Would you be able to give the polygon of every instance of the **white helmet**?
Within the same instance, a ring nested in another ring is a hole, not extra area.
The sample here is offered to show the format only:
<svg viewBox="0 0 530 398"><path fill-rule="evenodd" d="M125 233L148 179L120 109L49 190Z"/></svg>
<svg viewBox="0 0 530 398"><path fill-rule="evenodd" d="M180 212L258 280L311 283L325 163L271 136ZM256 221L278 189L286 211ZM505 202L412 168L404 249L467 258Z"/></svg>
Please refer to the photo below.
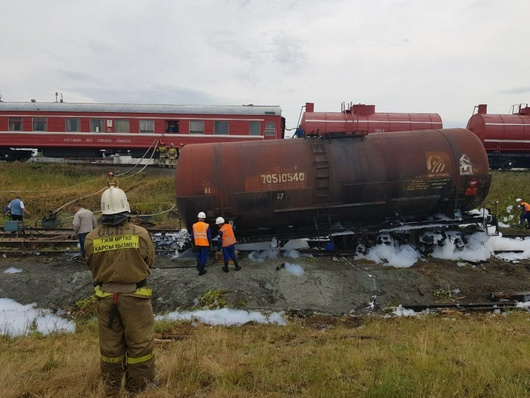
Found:
<svg viewBox="0 0 530 398"><path fill-rule="evenodd" d="M130 208L129 203L127 197L125 193L122 189L115 187L110 187L103 192L101 199L101 209L103 215L110 215L119 214L125 212L130 212Z"/></svg>
<svg viewBox="0 0 530 398"><path fill-rule="evenodd" d="M206 214L203 212L199 212L197 216L197 218L200 218L204 219L206 218Z"/></svg>
<svg viewBox="0 0 530 398"><path fill-rule="evenodd" d="M217 217L216 221L216 225L223 224L225 223L225 221L223 217Z"/></svg>
<svg viewBox="0 0 530 398"><path fill-rule="evenodd" d="M518 203L522 201L523 200L519 198L515 200L517 201L516 202Z"/></svg>

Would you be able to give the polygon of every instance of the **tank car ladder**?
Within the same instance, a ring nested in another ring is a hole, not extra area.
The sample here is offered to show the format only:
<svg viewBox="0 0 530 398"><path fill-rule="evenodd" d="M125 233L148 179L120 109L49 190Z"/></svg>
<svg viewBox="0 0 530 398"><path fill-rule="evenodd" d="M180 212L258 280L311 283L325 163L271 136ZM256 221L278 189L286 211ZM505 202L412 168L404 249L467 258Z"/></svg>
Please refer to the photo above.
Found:
<svg viewBox="0 0 530 398"><path fill-rule="evenodd" d="M315 188L317 204L328 204L330 196L329 187L330 189L329 161L324 143L321 139L317 138L315 139L309 139L309 140L313 154L316 171L316 184Z"/></svg>
<svg viewBox="0 0 530 398"><path fill-rule="evenodd" d="M316 203L319 209L314 218L314 223L317 231L324 230L329 230L331 227L331 222L328 211L324 208L329 204L330 198L330 175L329 171L330 167L329 161L323 140L319 138L308 138L313 154L316 171L315 189L316 199Z"/></svg>

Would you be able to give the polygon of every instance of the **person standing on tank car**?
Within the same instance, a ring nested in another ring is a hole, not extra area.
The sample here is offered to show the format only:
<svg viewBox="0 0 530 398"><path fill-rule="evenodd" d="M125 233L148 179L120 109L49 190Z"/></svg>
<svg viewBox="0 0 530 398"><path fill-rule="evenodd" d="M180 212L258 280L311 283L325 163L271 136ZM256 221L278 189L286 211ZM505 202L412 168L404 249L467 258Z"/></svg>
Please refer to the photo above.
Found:
<svg viewBox="0 0 530 398"><path fill-rule="evenodd" d="M219 226L218 243L217 241L218 248L218 252L222 251L223 257L224 262L223 271L229 273L228 264L231 258L235 266L235 270L239 271L241 268L238 263L235 248L236 243L237 243L232 225L229 223L225 223L224 217L218 217L215 224Z"/></svg>
<svg viewBox="0 0 530 398"><path fill-rule="evenodd" d="M85 254L85 249L84 247L87 234L97 226L97 221L94 215L90 210L86 209L79 203L75 203L73 207L74 207L75 213L72 225L75 233L78 238L80 247L80 260L84 262Z"/></svg>
<svg viewBox="0 0 530 398"><path fill-rule="evenodd" d="M164 143L163 141L160 141L157 151L159 152L159 159L158 163L159 167L165 167L166 164L167 148Z"/></svg>
<svg viewBox="0 0 530 398"><path fill-rule="evenodd" d="M112 187L110 186L117 187L118 187L118 179L115 177L113 172L109 171L108 173L107 182L107 187Z"/></svg>
<svg viewBox="0 0 530 398"><path fill-rule="evenodd" d="M190 237L197 251L197 268L199 272L199 276L203 275L207 273L206 265L209 253L212 238L210 229L209 224L205 222L206 216L204 212L199 212L197 217L198 221L192 225L192 232Z"/></svg>
<svg viewBox="0 0 530 398"><path fill-rule="evenodd" d="M517 200L516 198L516 203L520 206L521 212L519 226L524 227L525 225L525 220L527 221L529 229L530 227L530 204L526 202L522 201L522 199L518 198Z"/></svg>
<svg viewBox="0 0 530 398"><path fill-rule="evenodd" d="M295 131L293 138L305 138L305 132L301 126L298 126Z"/></svg>
<svg viewBox="0 0 530 398"><path fill-rule="evenodd" d="M29 211L26 208L22 200L17 196L9 203L8 207L11 214L11 219L14 221L23 221L24 215L25 214L30 215Z"/></svg>
<svg viewBox="0 0 530 398"><path fill-rule="evenodd" d="M154 318L151 301L152 291L147 285L146 280L155 261L155 251L153 243L147 230L130 222L130 206L125 192L119 188L111 187L104 191L101 197L102 217L98 220L99 225L87 235L85 242L85 260L92 274L97 304L101 375L106 385L116 394L120 388L124 376L125 388L130 392L138 392L153 384L155 375L154 340Z"/></svg>

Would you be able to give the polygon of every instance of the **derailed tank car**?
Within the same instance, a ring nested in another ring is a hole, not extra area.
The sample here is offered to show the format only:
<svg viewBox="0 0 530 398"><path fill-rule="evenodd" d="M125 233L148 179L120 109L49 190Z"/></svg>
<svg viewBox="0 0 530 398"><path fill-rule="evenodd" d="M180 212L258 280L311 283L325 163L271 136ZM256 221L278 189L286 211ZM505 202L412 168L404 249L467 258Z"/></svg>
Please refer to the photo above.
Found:
<svg viewBox="0 0 530 398"><path fill-rule="evenodd" d="M339 228L382 227L430 219L436 213L459 218L482 204L488 193L491 181L486 153L477 136L464 129L442 129L394 133L385 133L329 139L315 138L254 142L190 145L182 151L176 170L176 200L181 216L188 227L195 221L198 211L205 211L211 222L218 215L235 222L238 236L274 235L285 233L294 237L332 231Z"/></svg>

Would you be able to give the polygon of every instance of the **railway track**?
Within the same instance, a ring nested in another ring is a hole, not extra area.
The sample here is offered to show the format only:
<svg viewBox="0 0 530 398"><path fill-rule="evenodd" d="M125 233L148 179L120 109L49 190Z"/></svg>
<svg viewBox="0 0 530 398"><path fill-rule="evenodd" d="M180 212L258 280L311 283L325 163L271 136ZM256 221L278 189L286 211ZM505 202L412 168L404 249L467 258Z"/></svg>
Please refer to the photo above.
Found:
<svg viewBox="0 0 530 398"><path fill-rule="evenodd" d="M5 231L2 227L0 230L0 255L22 256L47 254L48 255L57 255L72 252L77 252L78 240L71 229L65 228L48 228L30 227L26 226L18 231ZM154 236L168 234L174 234L179 231L173 230L152 228L148 228L149 232ZM162 242L157 249L157 253L174 253L176 248L169 248L169 244Z"/></svg>
<svg viewBox="0 0 530 398"><path fill-rule="evenodd" d="M401 305L405 309L413 310L415 312L429 311L432 312L441 312L443 313L448 311L463 312L483 312L511 310L518 308L518 301L504 301L503 302L485 303L471 303L437 304L417 305L419 304L407 305Z"/></svg>
<svg viewBox="0 0 530 398"><path fill-rule="evenodd" d="M18 256L41 255L61 255L78 252L78 241L71 229L67 228L57 228L25 227L18 231L5 231L1 227L0 244L0 255ZM180 231L171 229L159 229L150 227L148 230L154 238L156 251L160 255L172 255L176 252L177 246L173 236ZM339 257L352 257L358 254L357 249L340 249L334 248L330 249L324 245L320 247L314 247L299 249L301 253L310 255L314 257L332 256ZM519 234L508 234L502 236L513 239L526 237L525 233ZM519 253L523 250L500 250L494 252L495 254L506 253ZM250 250L238 249L243 252L261 250L254 248ZM169 237L167 239L163 238L165 234Z"/></svg>

